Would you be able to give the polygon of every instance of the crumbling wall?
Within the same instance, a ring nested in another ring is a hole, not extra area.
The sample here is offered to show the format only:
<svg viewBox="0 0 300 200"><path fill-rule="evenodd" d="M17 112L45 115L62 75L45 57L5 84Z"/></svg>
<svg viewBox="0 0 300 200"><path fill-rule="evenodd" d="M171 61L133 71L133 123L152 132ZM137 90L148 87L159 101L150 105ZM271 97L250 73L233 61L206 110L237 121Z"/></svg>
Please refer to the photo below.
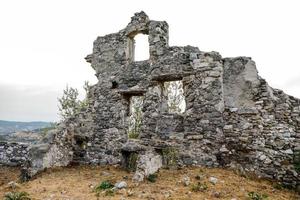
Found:
<svg viewBox="0 0 300 200"><path fill-rule="evenodd" d="M39 148L43 152L29 158L30 168L42 169L46 167L65 165L70 163L95 164L122 164L133 166L138 169L137 174L148 175L150 170L152 174L162 165L166 166L191 165L216 167L220 166L236 168L244 172L278 180L293 187L299 184L300 108L299 100L280 91L269 87L265 80L258 76L254 61L247 57L223 58L216 52L202 52L196 47L188 46L180 47L168 45L168 24L163 21L151 21L143 11L135 14L128 25L119 32L96 38L94 44L93 53L85 58L95 70L99 82L89 89L89 107L63 123L56 132L54 138ZM186 106L186 110L181 113L175 113L169 112L164 83L169 81L182 81ZM136 138L130 138L128 132L130 117L130 99L134 96L143 96L142 115L142 122L139 133ZM134 58L134 37L138 34L148 34L150 59L136 62ZM29 155L35 155L33 150Z"/></svg>
<svg viewBox="0 0 300 200"><path fill-rule="evenodd" d="M72 149L74 136L74 119L71 118L62 123L54 130L49 131L45 137L39 142L37 144L31 145L28 151L28 157L25 163L22 165L21 178L22 181L27 181L39 172L40 172L47 168L62 166L67 166L72 162L73 158L73 153Z"/></svg>
<svg viewBox="0 0 300 200"><path fill-rule="evenodd" d="M224 59L224 93L225 105L224 120L226 124L224 127L224 133L226 141L222 149L223 158L225 163L234 167L241 165L246 172L253 173L263 177L279 180L285 184L294 186L300 183L299 166L299 151L300 143L299 124L300 114L299 110L300 106L300 100L287 95L281 91L272 89L263 79L259 77L253 61L249 58L238 57L240 58Z"/></svg>
<svg viewBox="0 0 300 200"><path fill-rule="evenodd" d="M117 33L98 38L94 43L94 52L86 58L96 71L99 81L95 90L95 112L94 121L96 126L90 155L99 156L93 159L93 163L118 163L122 158L122 149L133 142L127 135L129 110L129 100L131 96L140 95L144 97L142 125L140 135L135 142L144 147L131 150L141 154L147 149L153 149L161 154L171 147L176 153L176 160L177 164L189 165L226 166L241 168L246 171L270 178L274 178L294 186L300 180L294 164L298 159L297 155L299 143L299 101L295 99L269 87L263 79L259 77L254 63L251 58L243 57L223 59L217 52L201 52L198 48L190 46L180 47L169 47L168 42L168 26L166 22L151 21L142 11L136 14L126 28ZM182 113L169 113L163 87L164 82L181 80L183 84L186 107L186 111ZM137 33L149 34L150 56L149 60L137 62L133 59L134 51L133 38Z"/></svg>
<svg viewBox="0 0 300 200"><path fill-rule="evenodd" d="M94 107L95 111L94 120L95 127L94 132L94 137L87 152L93 163L109 164L118 163L122 157L121 152L122 144L126 143L128 139L129 100L131 96L144 95L142 126L139 139L143 146L151 146L159 151L169 147L175 147L179 153L183 164L201 164L211 166L219 166L215 154L218 148L217 141L221 141L223 136L222 131L223 124L222 113L224 108L222 76L222 58L217 52L208 53L200 52L198 48L189 46L183 47L168 47L168 26L166 22L151 21L143 12L136 14L126 28L119 32L102 37L98 37L94 44L93 54L87 56L87 61L91 63L96 72L99 82L94 90L95 102ZM168 81L175 81L182 79L187 108L183 114L168 113L166 106L166 99L163 92L163 82ZM132 56L134 54L132 45L134 36L139 33L149 34L150 60L135 62Z"/></svg>
<svg viewBox="0 0 300 200"><path fill-rule="evenodd" d="M2 141L4 142L0 142L0 165L15 166L20 166L27 160L28 156L28 144L25 144L13 142L8 142Z"/></svg>

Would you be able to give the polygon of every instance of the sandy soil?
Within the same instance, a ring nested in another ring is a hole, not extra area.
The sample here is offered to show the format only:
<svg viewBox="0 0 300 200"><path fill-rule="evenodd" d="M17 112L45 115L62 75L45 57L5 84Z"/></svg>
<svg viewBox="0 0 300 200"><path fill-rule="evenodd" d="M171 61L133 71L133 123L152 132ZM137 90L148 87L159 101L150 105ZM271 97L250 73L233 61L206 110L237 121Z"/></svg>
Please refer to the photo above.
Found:
<svg viewBox="0 0 300 200"><path fill-rule="evenodd" d="M114 167L91 167L93 166L83 167L78 166L76 167L61 168L48 170L40 174L33 180L19 185L17 191L27 191L32 199L43 200L95 200L99 199L124 200L137 200L141 199L156 200L168 199L173 200L208 199L226 199L230 200L234 198L238 200L243 199L247 199L247 193L253 191L262 194L267 194L269 200L293 200L300 199L296 194L285 189L275 189L272 183L265 180L256 180L242 177L231 171L221 169L193 168L187 168L179 170L160 170L156 183L152 183L148 181L138 184L131 182L133 174ZM104 192L100 192L98 198L93 190L93 188L104 180L109 180L115 182L125 180L129 187L117 191L111 196L106 196ZM1 200L5 193L12 190L7 184L10 181L17 180L19 172L14 168L2 168L0 170L0 194ZM191 192L192 185L200 181L195 178L198 174L201 178L200 183L207 183L208 189L202 192ZM181 182L184 176L190 177L191 185L186 186ZM214 185L208 181L211 176L216 177L219 181Z"/></svg>

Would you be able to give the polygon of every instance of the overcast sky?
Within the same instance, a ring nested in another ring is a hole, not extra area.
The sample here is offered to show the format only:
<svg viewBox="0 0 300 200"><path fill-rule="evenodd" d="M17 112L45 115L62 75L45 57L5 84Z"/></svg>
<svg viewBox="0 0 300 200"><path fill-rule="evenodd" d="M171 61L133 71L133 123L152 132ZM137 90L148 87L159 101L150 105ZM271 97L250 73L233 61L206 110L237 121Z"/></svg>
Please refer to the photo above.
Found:
<svg viewBox="0 0 300 200"><path fill-rule="evenodd" d="M267 80L272 87L282 89L289 94L300 97L300 65L299 61L300 45L300 0L284 0L280 1L272 0L251 0L247 1L235 0L205 0L167 1L157 0L145 1L141 0L99 1L86 0L82 1L70 0L10 0L0 2L0 119L26 121L38 120L51 121L58 120L57 99L67 84L78 88L82 87L85 80L96 83L93 69L85 62L84 57L92 52L92 45L97 36L116 32L125 27L134 13L144 10L152 20L168 21L170 29L170 45L188 45L197 46L203 51L219 51L223 57L250 56L255 61L260 75Z"/></svg>

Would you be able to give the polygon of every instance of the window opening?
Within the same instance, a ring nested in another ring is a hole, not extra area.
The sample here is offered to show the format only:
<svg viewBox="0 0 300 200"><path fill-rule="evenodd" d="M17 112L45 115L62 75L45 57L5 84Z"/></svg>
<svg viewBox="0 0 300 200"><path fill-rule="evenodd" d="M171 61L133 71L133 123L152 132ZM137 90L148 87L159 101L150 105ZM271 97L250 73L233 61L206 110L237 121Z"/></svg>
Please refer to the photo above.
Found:
<svg viewBox="0 0 300 200"><path fill-rule="evenodd" d="M129 45L131 46L129 49L132 62L133 61L139 61L148 60L150 57L149 50L149 46L148 35L143 34L139 33L141 34L137 34L134 38L130 39Z"/></svg>
<svg viewBox="0 0 300 200"><path fill-rule="evenodd" d="M168 112L171 113L184 113L186 109L186 104L183 87L183 84L181 80L177 80L179 81L172 81L164 82L164 86L165 94L167 98Z"/></svg>
<svg viewBox="0 0 300 200"><path fill-rule="evenodd" d="M129 120L128 133L128 137L132 139L137 139L140 133L142 122L142 108L143 104L144 96L131 96L130 98L130 102L129 107L130 105L129 112Z"/></svg>

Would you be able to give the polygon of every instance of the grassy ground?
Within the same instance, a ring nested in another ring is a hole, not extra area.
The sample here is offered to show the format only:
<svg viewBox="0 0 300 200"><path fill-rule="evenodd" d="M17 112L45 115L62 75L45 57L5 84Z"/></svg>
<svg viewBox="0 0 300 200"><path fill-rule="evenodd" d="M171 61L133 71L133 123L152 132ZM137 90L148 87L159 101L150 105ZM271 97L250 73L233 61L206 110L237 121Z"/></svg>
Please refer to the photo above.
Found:
<svg viewBox="0 0 300 200"><path fill-rule="evenodd" d="M27 191L32 199L45 200L95 200L100 199L125 200L138 200L143 199L154 200L168 199L173 200L208 199L226 199L230 200L235 198L237 200L244 199L248 199L248 193L253 192L266 195L269 200L295 200L300 198L294 193L285 189L275 189L274 184L265 180L256 180L242 177L229 170L219 169L195 168L187 168L179 170L160 170L156 182L152 183L148 181L137 184L131 181L133 174L114 167L81 167L77 167L59 168L46 171L40 174L34 179L26 183L18 185L16 191ZM19 173L17 169L11 168L2 168L0 170L0 199L2 199L5 193L12 190L8 185L8 181L16 181ZM98 198L93 188L106 179L114 183L123 180L127 182L128 187L117 191L113 193L108 193L104 191L99 191ZM203 191L191 191L196 188L199 181L202 185L206 185L207 189ZM185 186L182 181L187 175L190 179L190 185ZM215 185L209 182L209 177L215 177L219 180Z"/></svg>

